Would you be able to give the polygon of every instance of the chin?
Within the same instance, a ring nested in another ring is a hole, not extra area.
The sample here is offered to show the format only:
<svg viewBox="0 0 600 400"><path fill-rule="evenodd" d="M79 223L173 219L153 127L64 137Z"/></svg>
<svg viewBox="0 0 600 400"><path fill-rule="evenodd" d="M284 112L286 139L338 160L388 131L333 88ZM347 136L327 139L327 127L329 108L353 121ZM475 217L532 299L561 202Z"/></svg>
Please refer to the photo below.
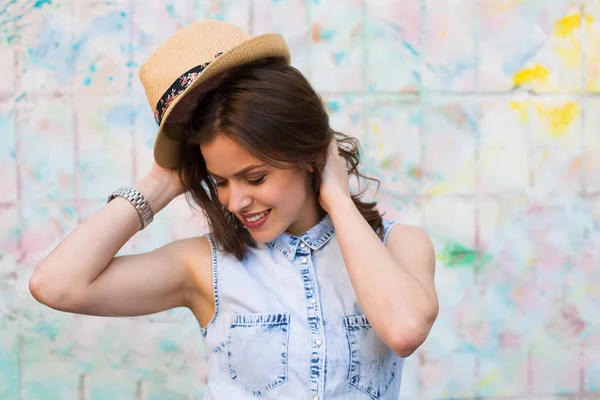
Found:
<svg viewBox="0 0 600 400"><path fill-rule="evenodd" d="M276 238L286 230L283 228L280 229L277 225L272 223L276 222L272 220L267 222L261 229L256 230L248 229L248 231L252 237L256 242L264 243L268 243Z"/></svg>
<svg viewBox="0 0 600 400"><path fill-rule="evenodd" d="M256 242L261 243L267 243L275 239L278 235L270 230L268 231L255 231L249 230L249 232L251 236Z"/></svg>

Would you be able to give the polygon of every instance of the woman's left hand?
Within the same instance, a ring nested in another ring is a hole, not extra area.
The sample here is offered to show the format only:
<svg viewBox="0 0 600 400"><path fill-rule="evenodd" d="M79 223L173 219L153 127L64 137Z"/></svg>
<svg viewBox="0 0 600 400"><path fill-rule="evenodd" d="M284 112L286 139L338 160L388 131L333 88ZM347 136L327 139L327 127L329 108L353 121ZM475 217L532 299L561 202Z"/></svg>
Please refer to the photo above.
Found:
<svg viewBox="0 0 600 400"><path fill-rule="evenodd" d="M334 136L330 144L325 168L322 175L322 179L320 188L319 201L323 209L329 213L334 204L340 200L351 199L349 187L349 176L346 167L345 159L339 155L337 141Z"/></svg>

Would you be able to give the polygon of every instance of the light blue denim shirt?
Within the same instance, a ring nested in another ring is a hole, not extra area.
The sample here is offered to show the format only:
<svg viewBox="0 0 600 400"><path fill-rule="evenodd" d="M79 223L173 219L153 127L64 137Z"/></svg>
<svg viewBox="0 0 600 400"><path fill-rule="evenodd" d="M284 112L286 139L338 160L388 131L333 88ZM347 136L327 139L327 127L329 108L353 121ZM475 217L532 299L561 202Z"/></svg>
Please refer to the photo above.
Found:
<svg viewBox="0 0 600 400"><path fill-rule="evenodd" d="M257 248L249 248L243 260L239 262L234 256L215 250L213 239L209 234L213 252L213 271L216 311L212 320L202 332L209 371L205 400L237 400L261 398L266 399L347 400L398 399L404 359L398 356L376 336L368 321L353 289L330 216L325 216L318 224L299 236L292 236L284 233L271 242L259 244ZM394 222L384 219L385 232L383 242Z"/></svg>

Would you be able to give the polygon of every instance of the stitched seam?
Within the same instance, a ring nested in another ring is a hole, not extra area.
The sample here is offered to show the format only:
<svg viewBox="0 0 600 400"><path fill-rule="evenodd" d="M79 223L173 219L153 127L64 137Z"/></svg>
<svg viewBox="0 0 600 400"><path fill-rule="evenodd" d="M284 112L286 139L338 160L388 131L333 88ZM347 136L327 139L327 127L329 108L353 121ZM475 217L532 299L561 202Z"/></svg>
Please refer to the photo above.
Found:
<svg viewBox="0 0 600 400"><path fill-rule="evenodd" d="M398 221L386 221L385 225L384 226L384 233L382 239L383 244L386 244L386 240L389 233L389 232L393 226L399 223Z"/></svg>
<svg viewBox="0 0 600 400"><path fill-rule="evenodd" d="M208 328L212 326L216 320L218 316L219 310L218 282L218 262L217 258L218 256L216 247L211 234L207 234L206 236L208 239L211 246L212 260L213 286L213 290L215 305L215 311L213 316L205 328L201 328L201 333L205 338L208 332Z"/></svg>

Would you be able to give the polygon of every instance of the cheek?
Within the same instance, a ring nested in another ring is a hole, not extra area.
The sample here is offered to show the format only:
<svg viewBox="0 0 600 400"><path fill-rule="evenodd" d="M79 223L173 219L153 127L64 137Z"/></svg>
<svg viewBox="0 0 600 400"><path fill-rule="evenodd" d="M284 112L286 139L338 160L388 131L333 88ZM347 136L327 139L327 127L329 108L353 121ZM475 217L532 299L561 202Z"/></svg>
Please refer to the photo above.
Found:
<svg viewBox="0 0 600 400"><path fill-rule="evenodd" d="M277 190L279 201L283 203L289 208L296 208L302 206L306 200L309 194L307 189L306 182L302 177L297 176L293 176L286 180L284 184Z"/></svg>
<svg viewBox="0 0 600 400"><path fill-rule="evenodd" d="M226 206L227 206L228 202L228 195L226 189L217 188L218 199L221 205Z"/></svg>

